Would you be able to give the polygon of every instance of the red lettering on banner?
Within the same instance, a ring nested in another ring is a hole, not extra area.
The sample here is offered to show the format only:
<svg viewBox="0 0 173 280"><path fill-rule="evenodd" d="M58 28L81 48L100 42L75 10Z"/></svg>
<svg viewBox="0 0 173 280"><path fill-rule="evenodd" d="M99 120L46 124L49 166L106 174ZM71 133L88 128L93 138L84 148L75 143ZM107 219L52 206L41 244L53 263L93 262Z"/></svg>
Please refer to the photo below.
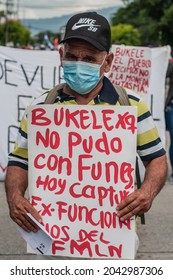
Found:
<svg viewBox="0 0 173 280"><path fill-rule="evenodd" d="M94 157L91 155L87 155L83 154L85 155L79 155L78 166L78 175L79 181L82 181L83 179L83 171L86 170L90 170L91 168L91 166L89 165L87 166L86 164L84 167L83 160L83 159L87 159L91 158L90 159Z"/></svg>
<svg viewBox="0 0 173 280"><path fill-rule="evenodd" d="M115 184L118 182L119 174L119 166L116 162L112 161L105 164L105 172L106 182L110 182L111 181L111 177L112 177Z"/></svg>
<svg viewBox="0 0 173 280"><path fill-rule="evenodd" d="M44 148L42 153L41 149L36 153L33 162L34 168L38 171L38 175L34 176L35 181L31 181L36 190L36 194L41 191L42 197L36 196L32 196L32 204L46 221L45 228L52 238L56 239L52 245L52 252L54 255L65 250L66 255L97 257L122 257L122 243L114 244L114 240L112 235L114 229L131 231L131 220L121 222L116 212L116 206L124 199L128 196L133 186L134 169L131 163L116 158L123 156L123 149L124 139L121 140L120 132L115 129L130 131L126 135L133 134L137 130L135 116L126 109L123 114L118 114L112 107L100 110L98 119L97 111L84 109L71 110L70 106L66 108L58 106L51 113L54 119L51 120L49 111L39 110L32 113L33 121L32 125L44 126L48 126L41 129L38 127L35 133L35 146ZM54 127L56 126L62 126L59 130ZM121 73L116 79L121 79ZM73 235L73 226L76 231ZM53 127L48 125L53 122ZM83 134L81 130L87 130ZM93 134L91 130L97 130ZM147 72L140 72L144 75ZM75 227L77 223L80 227ZM103 161L102 156L106 157ZM112 131L112 133L106 133Z"/></svg>
<svg viewBox="0 0 173 280"><path fill-rule="evenodd" d="M98 232L97 230L93 230L89 232L85 231L87 230L82 229L80 230L79 231L79 239L77 241L79 242L84 241L88 239L89 241L94 242L98 239L94 237L97 237L98 233Z"/></svg>
<svg viewBox="0 0 173 280"><path fill-rule="evenodd" d="M128 183L125 187L125 189L129 189L129 188L133 187L133 181L132 172L134 171L134 167L133 169L130 163L124 163L126 162L122 163L122 165L120 171L120 176L121 180L123 183L127 183L128 181ZM127 179L125 178L126 176L127 178Z"/></svg>
<svg viewBox="0 0 173 280"><path fill-rule="evenodd" d="M0 164L0 168L4 174L4 172L6 172L7 167L8 166L4 167Z"/></svg>
<svg viewBox="0 0 173 280"><path fill-rule="evenodd" d="M102 133L102 138L96 140L96 145L95 143L96 148L99 152L107 154L107 155L110 154L110 150L109 149L107 136L105 132ZM103 147L101 145L102 143Z"/></svg>
<svg viewBox="0 0 173 280"><path fill-rule="evenodd" d="M136 58L143 58L144 56L144 50L142 49L138 49L132 48L128 49L128 48L123 49L119 47L116 47L115 53L114 55L119 57L122 56L124 56Z"/></svg>
<svg viewBox="0 0 173 280"><path fill-rule="evenodd" d="M91 110L91 117L90 115L89 111L87 110L77 110L72 112L71 113L69 109L66 109L61 108L60 110L56 109L55 108L54 115L54 121L55 125L60 125L62 124L64 119L65 119L65 126L68 127L72 126L72 123L76 128L80 129L78 128L86 129L92 125L92 128L95 129L102 129L102 124L98 124L97 121L98 121L97 118L96 113L92 110ZM90 117L91 118L92 115L92 119L90 121ZM64 111L65 110L65 113ZM104 113L104 110L103 111Z"/></svg>
<svg viewBox="0 0 173 280"><path fill-rule="evenodd" d="M55 125L59 126L63 123L64 117L64 109L62 106L62 109L61 107L59 111L59 109L55 109L54 114L54 121ZM59 114L59 119L58 116L58 112Z"/></svg>
<svg viewBox="0 0 173 280"><path fill-rule="evenodd" d="M106 188L101 186L99 187L98 188L98 201L100 206L103 206L103 203L104 199L108 197L109 198L109 202L111 206L114 206L115 204L114 197L115 191L113 187L111 186L108 188Z"/></svg>
<svg viewBox="0 0 173 280"><path fill-rule="evenodd" d="M127 220L123 222L122 223L119 219L119 225L120 229L124 226L128 227L126 228L130 230L131 230L131 222L129 218L128 220Z"/></svg>
<svg viewBox="0 0 173 280"><path fill-rule="evenodd" d="M33 125L46 126L51 124L51 120L45 116L46 112L46 110L42 108L35 108L37 109L33 109L31 113L31 124Z"/></svg>
<svg viewBox="0 0 173 280"><path fill-rule="evenodd" d="M55 255L57 254L57 252L65 250L65 245L64 247L65 243L65 242L57 240L53 242L52 245L52 254Z"/></svg>
<svg viewBox="0 0 173 280"><path fill-rule="evenodd" d="M35 207L39 204L37 203L43 199L38 196L32 196L31 200L31 204L34 208Z"/></svg>
<svg viewBox="0 0 173 280"><path fill-rule="evenodd" d="M86 198L97 199L99 204L99 206L103 206L104 202L104 200L112 207L119 204L120 202L128 196L129 192L125 190L120 190L119 193L115 193L117 192L115 188L112 186L107 187L99 186L97 187L93 185L86 185L82 187L80 183L73 183L69 188L69 192L71 196L75 198L79 198L81 197Z"/></svg>
<svg viewBox="0 0 173 280"><path fill-rule="evenodd" d="M70 253L73 255L75 252L75 248L76 250L76 251L80 253L80 255L84 255L83 254L86 249L90 258L91 256L92 258L93 254L90 243L89 241L86 241L80 244L76 243L78 242L74 240L71 240L70 245Z"/></svg>
<svg viewBox="0 0 173 280"><path fill-rule="evenodd" d="M145 52L145 50L140 48L116 47L115 49L115 53L113 63L109 77L112 83L129 89L147 94L149 86L149 81L152 64L152 62L149 55L149 52ZM145 59L145 55L146 53L146 57Z"/></svg>
<svg viewBox="0 0 173 280"><path fill-rule="evenodd" d="M50 213L55 211L55 209L53 208L49 208L52 206L51 203L47 205L44 203L42 203L43 210L42 210L41 214L42 216L49 215L47 216L52 216L52 213Z"/></svg>
<svg viewBox="0 0 173 280"><path fill-rule="evenodd" d="M96 244L95 247L95 252L97 256L102 257L107 257L108 255L107 254L103 254L98 250L100 249L98 244Z"/></svg>
<svg viewBox="0 0 173 280"><path fill-rule="evenodd" d="M58 174L61 174L63 171L63 166L67 175L71 175L72 169L72 164L71 160L67 158L63 158L62 156L58 157L54 154L49 155L47 159L46 158L45 154L40 154L36 156L34 160L34 167L38 169L42 169L46 167L51 171L55 171L56 170Z"/></svg>
<svg viewBox="0 0 173 280"><path fill-rule="evenodd" d="M131 130L132 134L134 134L136 129L138 128L135 125L135 117L134 115L130 115L129 112L126 112L124 115L118 114L118 119L119 119L116 125L117 130L120 127L124 129L126 129Z"/></svg>
<svg viewBox="0 0 173 280"><path fill-rule="evenodd" d="M87 144L87 139L83 139L83 144L82 142L83 150L87 153L91 153L91 152L93 148L93 138L94 137L90 136L89 135L88 142Z"/></svg>
<svg viewBox="0 0 173 280"><path fill-rule="evenodd" d="M72 158L73 156L73 147L75 147L79 145L81 143L82 139L81 135L76 132L69 132L68 135L68 139L69 155L68 154L69 158Z"/></svg>
<svg viewBox="0 0 173 280"><path fill-rule="evenodd" d="M104 234L105 233L101 232L100 237L100 241L105 244L109 244L111 242L109 241L104 239Z"/></svg>
<svg viewBox="0 0 173 280"><path fill-rule="evenodd" d="M95 129L93 130L98 129L102 129L102 127L103 129L102 124L98 124L97 121L98 123L98 119L96 114L95 111L91 110L91 112L93 119L93 125L92 129Z"/></svg>
<svg viewBox="0 0 173 280"><path fill-rule="evenodd" d="M91 153L93 149L94 146L96 150L101 153L106 153L104 154L108 155L112 152L117 153L121 152L122 148L122 143L120 138L116 137L109 139L107 138L107 134L104 132L103 132L101 137L96 140L94 144L94 142L92 136L89 136L88 139L83 139L81 135L79 133L75 132L69 132L68 135L68 139L69 155L68 153L69 158L72 158L73 156L74 147L78 147L78 146L82 145L83 151L86 153ZM110 143L110 147L109 145Z"/></svg>
<svg viewBox="0 0 173 280"><path fill-rule="evenodd" d="M115 184L118 182L119 177L121 178L123 183L128 183L125 188L130 188L131 185L133 180L132 173L134 170L134 168L132 168L131 164L125 162L120 165L113 161L103 164L100 161L95 163L92 163L93 156L84 154L85 155L79 155L78 160L78 177L79 181L83 181L84 176L88 176L85 174L87 171L87 175L89 172L89 176L94 180L99 180L103 175L106 180L107 183L111 182L111 178ZM87 163L83 162L86 160ZM88 160L91 159L91 162Z"/></svg>
<svg viewBox="0 0 173 280"><path fill-rule="evenodd" d="M80 230L79 231L79 240L78 238L77 242L82 242L87 240L87 239L91 242L95 242L99 239L102 243L107 244L111 243L110 242L110 241L104 239L104 234L102 231L100 234L98 230L93 230L89 232L85 231L87 230L82 229Z"/></svg>
<svg viewBox="0 0 173 280"><path fill-rule="evenodd" d="M75 126L76 128L80 128L80 126L78 120L77 121L76 117L79 113L81 111L77 110L73 112L69 112L71 111L68 109L66 109L66 127L70 127L71 125L71 121Z"/></svg>
<svg viewBox="0 0 173 280"><path fill-rule="evenodd" d="M45 132L45 136L44 137L40 131L37 131L36 134L36 144L37 146L40 145L40 141L46 148L48 147L53 149L57 149L59 147L60 143L60 137L58 132L56 131L50 131L50 130L48 127Z"/></svg>
<svg viewBox="0 0 173 280"><path fill-rule="evenodd" d="M89 257L93 257L93 253L94 253L92 249L91 244L89 241L86 241L80 244L76 241L75 240L71 240L70 245L70 253L73 255L75 252L76 251L82 256L84 253L84 251L87 251ZM107 249L109 249L108 250L107 254L103 254L98 250L100 250L100 246L97 244L95 244L94 247L95 254L100 257L102 256L106 257L110 256L112 257L116 255L119 258L121 258L122 254L122 244L119 245L119 247L113 246L115 245L109 245Z"/></svg>
<svg viewBox="0 0 173 280"><path fill-rule="evenodd" d="M80 126L82 129L86 129L90 127L91 123L90 122L87 124L86 125L84 121L89 120L88 110L82 110L84 109L80 110Z"/></svg>
<svg viewBox="0 0 173 280"><path fill-rule="evenodd" d="M151 60L140 60L142 59L137 60L132 58L130 58L128 62L128 67L136 67L141 68L139 67L151 68Z"/></svg>
<svg viewBox="0 0 173 280"><path fill-rule="evenodd" d="M62 215L63 213L67 213L67 211L65 207L66 205L67 207L67 203L62 201L59 201L55 203L58 205L58 211L57 216L58 214L58 220L62 220ZM64 209L63 207L64 205Z"/></svg>
<svg viewBox="0 0 173 280"><path fill-rule="evenodd" d="M34 160L34 164L35 168L39 169L43 169L46 165L47 164L42 164L38 162L40 159L40 158L43 159L45 158L45 155L44 154L40 154L36 156Z"/></svg>
<svg viewBox="0 0 173 280"><path fill-rule="evenodd" d="M101 226L99 227L104 228L117 228L118 226L121 228L124 226L130 230L130 221L128 222L121 222L117 216L116 212L104 211L100 210L96 208L92 208L90 209L86 206L77 205L76 203L68 205L68 204L62 201L57 201L56 204L57 204L57 208L56 212L57 216L57 220L62 221L63 217L67 217L70 222L82 221L95 227ZM96 213L98 214L96 217Z"/></svg>
<svg viewBox="0 0 173 280"><path fill-rule="evenodd" d="M109 253L110 256L113 257L115 256L115 252L119 259L120 258L122 257L122 244L120 244L119 247L113 246L112 245L108 247Z"/></svg>
<svg viewBox="0 0 173 280"><path fill-rule="evenodd" d="M47 223L46 222L45 227L46 231L50 234L52 238L57 239L59 239L65 242L69 241L70 237L69 238L69 234L68 232L70 228L69 226L63 226L61 227L55 224L51 226Z"/></svg>
<svg viewBox="0 0 173 280"><path fill-rule="evenodd" d="M61 237L61 240L65 241L65 242L69 240L70 238L68 232L68 230L71 228L68 226L62 226L61 230L62 228L62 233L65 235Z"/></svg>
<svg viewBox="0 0 173 280"><path fill-rule="evenodd" d="M118 57L114 56L114 58L113 63L116 64L123 64L122 57L118 56L120 57L116 56Z"/></svg>
<svg viewBox="0 0 173 280"><path fill-rule="evenodd" d="M48 175L44 178L46 179L42 179L41 175L40 177L39 175L36 181L36 188L41 188L41 186L44 191L48 190L52 192L53 191L57 191L53 194L58 195L62 194L65 190L67 181L62 179L53 178ZM58 191L55 190L59 189L58 190Z"/></svg>

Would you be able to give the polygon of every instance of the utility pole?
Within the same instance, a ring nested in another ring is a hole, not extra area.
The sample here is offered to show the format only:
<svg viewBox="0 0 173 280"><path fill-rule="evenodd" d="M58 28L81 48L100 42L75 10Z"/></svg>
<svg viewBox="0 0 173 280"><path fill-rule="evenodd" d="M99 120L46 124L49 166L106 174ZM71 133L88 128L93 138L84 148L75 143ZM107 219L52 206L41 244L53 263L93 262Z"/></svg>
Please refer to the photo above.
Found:
<svg viewBox="0 0 173 280"><path fill-rule="evenodd" d="M20 0L4 0L2 1L0 0L0 4L4 6L4 11L1 11L0 15L1 17L1 13L5 19L5 46L8 42L8 33L9 21L10 17L11 19L14 15L17 20L19 16L20 2Z"/></svg>
<svg viewBox="0 0 173 280"><path fill-rule="evenodd" d="M16 9L16 16L18 20L19 18L19 14L20 4L20 0L17 0Z"/></svg>
<svg viewBox="0 0 173 280"><path fill-rule="evenodd" d="M5 45L7 45L8 41L8 29L9 19L10 17L13 13L13 8L14 4L13 0L6 0L6 5L5 3L6 7L6 21L5 36Z"/></svg>

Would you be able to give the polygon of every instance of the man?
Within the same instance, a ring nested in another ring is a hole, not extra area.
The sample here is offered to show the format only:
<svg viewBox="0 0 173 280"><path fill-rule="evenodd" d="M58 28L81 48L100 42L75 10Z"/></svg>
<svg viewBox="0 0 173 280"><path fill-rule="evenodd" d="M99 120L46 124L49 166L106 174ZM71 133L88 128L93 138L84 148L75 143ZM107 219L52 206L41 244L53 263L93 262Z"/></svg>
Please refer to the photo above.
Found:
<svg viewBox="0 0 173 280"><path fill-rule="evenodd" d="M101 105L120 105L118 99L118 95L114 87L104 74L109 72L114 55L110 52L111 38L111 33L108 21L102 16L93 12L88 12L73 16L67 23L64 39L62 40L63 46L59 51L62 65L64 69L64 78L66 82L62 90L59 91L57 98L54 103L58 104ZM130 102L132 106L138 106L137 151L146 168L145 177L140 189L136 190L127 197L118 205L117 209L119 218L124 221L136 215L140 215L149 210L155 197L159 192L163 186L166 178L167 170L167 165L165 151L163 147L156 128L150 113L146 105L142 99L131 91L127 90ZM24 196L26 190L28 185L28 173L27 134L27 123L25 115L21 123L16 144L14 150L9 156L9 161L6 179L5 183L7 196L7 200L9 205L11 218L26 231L37 231L38 228L25 213L30 212L37 220L41 222L41 217L35 209ZM43 104L48 93L45 93L34 102L34 104Z"/></svg>

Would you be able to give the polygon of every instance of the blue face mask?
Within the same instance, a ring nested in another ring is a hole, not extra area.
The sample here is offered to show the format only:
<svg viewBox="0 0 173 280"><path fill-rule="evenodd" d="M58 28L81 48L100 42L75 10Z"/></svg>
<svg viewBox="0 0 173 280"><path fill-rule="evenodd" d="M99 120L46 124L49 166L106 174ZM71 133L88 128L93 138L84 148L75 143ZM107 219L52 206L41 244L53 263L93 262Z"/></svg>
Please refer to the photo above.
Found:
<svg viewBox="0 0 173 280"><path fill-rule="evenodd" d="M64 75L64 79L69 87L78 93L82 95L89 93L92 89L96 87L96 86L99 82L101 78L100 75L100 69L103 63L101 65L97 64L88 63L79 61L65 61L64 59L63 63Z"/></svg>

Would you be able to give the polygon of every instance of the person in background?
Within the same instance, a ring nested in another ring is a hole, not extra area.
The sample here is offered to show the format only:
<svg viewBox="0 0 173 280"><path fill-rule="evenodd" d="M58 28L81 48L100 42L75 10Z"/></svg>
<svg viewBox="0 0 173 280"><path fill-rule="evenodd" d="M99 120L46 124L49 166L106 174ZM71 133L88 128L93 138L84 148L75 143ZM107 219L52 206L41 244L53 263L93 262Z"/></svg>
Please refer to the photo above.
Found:
<svg viewBox="0 0 173 280"><path fill-rule="evenodd" d="M169 133L170 137L169 156L170 163L171 167L171 173L169 177L169 181L172 185L173 183L173 61L171 58L169 61L166 77L168 80L168 91L165 103L165 116L166 128Z"/></svg>
<svg viewBox="0 0 173 280"><path fill-rule="evenodd" d="M79 105L83 107L91 105L99 106L120 105L119 96L109 79L104 75L110 71L114 56L110 50L111 44L111 31L109 23L106 18L94 12L87 12L72 16L67 23L65 35L62 41L63 45L59 50L61 61L64 71L64 77L65 83L62 89L58 92L58 96L55 100L56 105L68 104ZM137 125L137 145L136 149L145 167L145 174L144 179L140 188L135 190L124 199L120 203L115 210L120 220L123 222L131 218L142 214L150 209L153 201L164 185L167 174L167 162L166 153L164 149L155 124L146 104L141 97L136 94L132 90L126 89L130 104L137 107L138 112ZM27 215L27 212L31 213L35 219L41 222L42 218L38 212L24 196L28 185L28 153L27 114L25 114L21 122L16 144L14 150L10 153L5 183L6 193L10 211L11 218L21 227L28 232L32 231L36 232L38 228ZM47 92L34 100L33 104L43 104L49 92Z"/></svg>

